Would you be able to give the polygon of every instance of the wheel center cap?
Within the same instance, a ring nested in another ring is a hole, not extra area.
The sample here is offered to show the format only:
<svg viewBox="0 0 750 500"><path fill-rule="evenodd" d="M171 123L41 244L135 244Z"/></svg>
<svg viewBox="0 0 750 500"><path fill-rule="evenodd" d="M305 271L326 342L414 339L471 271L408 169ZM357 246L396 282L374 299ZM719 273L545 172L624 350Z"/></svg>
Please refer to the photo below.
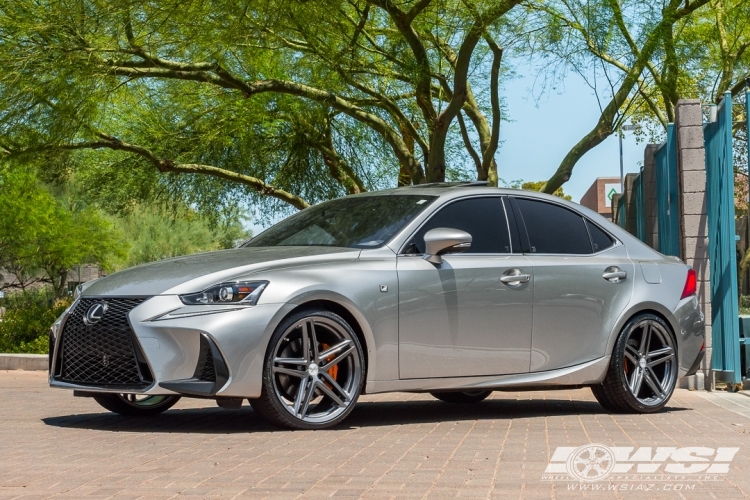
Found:
<svg viewBox="0 0 750 500"><path fill-rule="evenodd" d="M313 363L311 363L308 367L308 372L310 376L314 376L313 377L318 375L318 370L319 368L317 364Z"/></svg>
<svg viewBox="0 0 750 500"><path fill-rule="evenodd" d="M645 357L641 357L639 360L639 364L640 368L645 368L647 364L646 358Z"/></svg>

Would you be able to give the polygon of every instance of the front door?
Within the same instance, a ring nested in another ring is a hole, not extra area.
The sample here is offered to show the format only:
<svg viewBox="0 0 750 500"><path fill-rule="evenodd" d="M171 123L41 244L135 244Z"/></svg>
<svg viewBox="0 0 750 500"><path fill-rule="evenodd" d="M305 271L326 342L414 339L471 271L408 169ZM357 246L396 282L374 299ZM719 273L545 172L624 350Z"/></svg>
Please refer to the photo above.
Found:
<svg viewBox="0 0 750 500"><path fill-rule="evenodd" d="M502 197L474 197L455 201L442 208L427 221L405 246L405 254L399 256L397 262L399 285L399 365L401 379L494 375L529 372L530 359L532 304L534 282L532 268L526 256L512 253ZM429 230L438 227L460 229L472 235L472 246L465 253L444 255L442 264L436 266L420 258L424 250L423 236ZM519 274L518 279L508 277Z"/></svg>

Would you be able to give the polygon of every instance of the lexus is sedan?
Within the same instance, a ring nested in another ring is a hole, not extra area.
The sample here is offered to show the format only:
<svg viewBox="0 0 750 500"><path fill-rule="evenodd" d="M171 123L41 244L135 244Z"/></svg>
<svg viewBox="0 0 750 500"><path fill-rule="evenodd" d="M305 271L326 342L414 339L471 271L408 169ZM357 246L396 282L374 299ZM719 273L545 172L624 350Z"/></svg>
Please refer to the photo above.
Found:
<svg viewBox="0 0 750 500"><path fill-rule="evenodd" d="M321 429L340 423L352 410L360 395L394 391L425 392L446 403L479 403L493 391L588 386L604 408L613 412L651 413L660 410L671 397L678 377L696 373L704 354L704 318L696 297L696 272L675 257L664 256L594 212L558 197L467 182L430 184L343 197L302 210L236 248L164 260L125 270L80 286L73 304L50 329L50 386L73 390L76 396L91 397L106 409L125 415L155 415L173 406L182 397L213 399L223 408L238 408L246 398L258 414L277 425L300 429Z"/></svg>

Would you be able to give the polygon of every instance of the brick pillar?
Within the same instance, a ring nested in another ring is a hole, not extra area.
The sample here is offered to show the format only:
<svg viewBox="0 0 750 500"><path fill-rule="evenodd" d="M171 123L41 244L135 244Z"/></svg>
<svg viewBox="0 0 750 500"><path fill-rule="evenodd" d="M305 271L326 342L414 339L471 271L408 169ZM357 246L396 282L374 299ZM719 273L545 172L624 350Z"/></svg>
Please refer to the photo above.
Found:
<svg viewBox="0 0 750 500"><path fill-rule="evenodd" d="M678 100L676 108L675 128L677 140L677 154L680 225L680 249L682 259L696 270L698 283L697 295L706 320L706 354L700 371L694 376L682 381L681 385L692 388L704 388L711 391L714 387L714 380L711 369L711 314L708 249L708 228L707 224L705 154L702 121L701 101L696 99Z"/></svg>
<svg viewBox="0 0 750 500"><path fill-rule="evenodd" d="M646 237L646 244L652 248L658 250L658 221L657 198L656 169L655 154L659 146L656 144L648 144L644 151L644 159L643 178L645 209Z"/></svg>

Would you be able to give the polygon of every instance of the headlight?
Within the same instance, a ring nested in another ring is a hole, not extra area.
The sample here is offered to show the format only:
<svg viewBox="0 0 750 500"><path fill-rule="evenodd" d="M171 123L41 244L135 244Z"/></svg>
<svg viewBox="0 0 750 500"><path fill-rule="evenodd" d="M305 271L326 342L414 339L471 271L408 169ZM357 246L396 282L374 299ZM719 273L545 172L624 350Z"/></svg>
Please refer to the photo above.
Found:
<svg viewBox="0 0 750 500"><path fill-rule="evenodd" d="M187 305L224 304L234 304L255 305L264 289L268 285L268 281L256 281L252 282L231 282L219 284L200 292L182 295L179 296L182 302Z"/></svg>

